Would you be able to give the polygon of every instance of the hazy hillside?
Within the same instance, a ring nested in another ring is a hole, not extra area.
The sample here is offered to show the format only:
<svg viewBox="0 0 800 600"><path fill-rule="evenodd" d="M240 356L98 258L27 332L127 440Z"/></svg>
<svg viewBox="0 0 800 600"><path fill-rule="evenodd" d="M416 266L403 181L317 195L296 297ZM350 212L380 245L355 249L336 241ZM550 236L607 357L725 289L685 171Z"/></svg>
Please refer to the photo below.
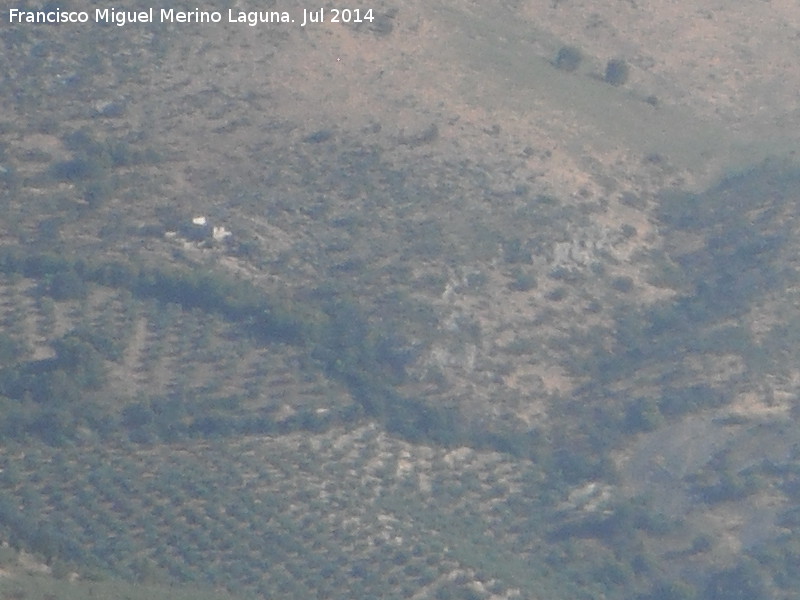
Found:
<svg viewBox="0 0 800 600"><path fill-rule="evenodd" d="M32 24L3 22L0 100L0 542L0 590L9 598L77 597L88 592L123 598L133 584L171 597L178 591L266 598L616 598L629 600L797 598L798 432L798 186L795 45L799 23L789 1L734 7L640 1L593 3L570 0L488 3L378 0L365 22L300 25L305 4L218 0L222 23ZM289 11L296 23L226 24L228 11ZM73 0L59 9L92 11L106 5ZM137 0L127 10L150 8Z"/></svg>

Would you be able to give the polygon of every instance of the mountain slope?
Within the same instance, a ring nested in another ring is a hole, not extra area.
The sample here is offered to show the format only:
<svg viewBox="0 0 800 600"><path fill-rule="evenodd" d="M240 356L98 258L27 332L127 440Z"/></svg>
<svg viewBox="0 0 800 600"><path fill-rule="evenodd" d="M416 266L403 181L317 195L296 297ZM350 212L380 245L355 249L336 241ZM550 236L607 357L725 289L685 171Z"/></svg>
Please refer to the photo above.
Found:
<svg viewBox="0 0 800 600"><path fill-rule="evenodd" d="M690 8L685 3L419 2L375 3L373 23L299 25L4 26L4 44L0 158L2 333L0 337L5 539L83 572L91 566L133 580L146 560L169 582L198 582L262 596L500 597L723 598L744 577L753 597L791 597L796 458L794 450L796 234L794 70L784 70L793 38L792 5ZM556 56L565 45L579 49L583 61L572 71L557 68ZM630 77L616 86L604 79L611 58L624 59ZM291 2L277 8L300 16L303 6Z"/></svg>

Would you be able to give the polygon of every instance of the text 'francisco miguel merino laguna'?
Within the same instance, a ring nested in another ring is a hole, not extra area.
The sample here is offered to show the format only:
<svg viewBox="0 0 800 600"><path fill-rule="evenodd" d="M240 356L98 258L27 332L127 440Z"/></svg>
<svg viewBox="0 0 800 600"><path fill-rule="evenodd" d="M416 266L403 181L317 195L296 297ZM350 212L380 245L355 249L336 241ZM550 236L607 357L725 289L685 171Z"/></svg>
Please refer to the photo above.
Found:
<svg viewBox="0 0 800 600"><path fill-rule="evenodd" d="M9 23L49 24L68 23L86 23L91 21L98 23L111 23L121 26L131 23L219 23L223 21L223 14L218 11L159 9L151 8L147 10L135 11L118 10L114 8L94 9L93 20L88 11L66 11L59 8L51 10L32 10L11 8L9 12ZM303 9L301 25L324 23L355 23L370 22L374 20L372 9L354 9L320 8L315 10ZM262 23L295 23L287 11L243 11L227 9L227 22L255 26Z"/></svg>

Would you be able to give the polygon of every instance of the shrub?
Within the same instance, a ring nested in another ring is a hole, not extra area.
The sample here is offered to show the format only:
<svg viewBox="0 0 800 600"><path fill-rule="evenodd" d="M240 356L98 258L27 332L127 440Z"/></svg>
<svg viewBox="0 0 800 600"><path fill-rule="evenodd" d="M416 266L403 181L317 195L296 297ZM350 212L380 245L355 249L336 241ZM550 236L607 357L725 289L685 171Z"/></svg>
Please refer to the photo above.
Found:
<svg viewBox="0 0 800 600"><path fill-rule="evenodd" d="M646 600L693 600L696 596L695 590L688 585L682 582L667 582L663 581L656 584L648 595L643 597Z"/></svg>
<svg viewBox="0 0 800 600"><path fill-rule="evenodd" d="M4 332L0 332L0 365L10 365L16 363L22 354L23 348L22 344L16 339Z"/></svg>
<svg viewBox="0 0 800 600"><path fill-rule="evenodd" d="M559 51L554 61L554 66L560 70L571 72L576 70L581 64L583 57L581 51L577 48L573 46L564 46Z"/></svg>
<svg viewBox="0 0 800 600"><path fill-rule="evenodd" d="M84 190L83 197L88 204L90 208L100 208L110 198L114 191L114 187L108 178L100 177L87 184Z"/></svg>
<svg viewBox="0 0 800 600"><path fill-rule="evenodd" d="M721 571L714 575L708 585L704 598L711 600L757 600L770 597L769 591L762 574L754 563L744 562L736 567Z"/></svg>
<svg viewBox="0 0 800 600"><path fill-rule="evenodd" d="M626 293L630 292L633 288L633 281L631 277L627 276L620 276L614 278L611 283L612 288L619 292Z"/></svg>
<svg viewBox="0 0 800 600"><path fill-rule="evenodd" d="M55 300L72 300L85 298L88 292L88 285L82 277L72 269L69 269L53 274L46 283L44 292L48 294Z"/></svg>
<svg viewBox="0 0 800 600"><path fill-rule="evenodd" d="M95 157L84 157L55 163L50 169L50 173L53 178L58 181L75 182L88 180L100 176L104 170L105 166L102 162Z"/></svg>
<svg viewBox="0 0 800 600"><path fill-rule="evenodd" d="M321 143L327 141L333 137L333 132L329 129L323 129L312 133L304 138L304 141L308 143Z"/></svg>
<svg viewBox="0 0 800 600"><path fill-rule="evenodd" d="M694 553L702 553L710 551L713 547L713 541L712 537L706 534L699 534L692 540L691 551Z"/></svg>
<svg viewBox="0 0 800 600"><path fill-rule="evenodd" d="M536 277L532 274L527 273L521 269L515 269L510 276L514 279L508 286L511 290L524 292L537 288L537 282Z"/></svg>
<svg viewBox="0 0 800 600"><path fill-rule="evenodd" d="M513 238L503 242L502 245L503 256L506 263L513 264L531 264L532 262L531 252L519 238Z"/></svg>
<svg viewBox="0 0 800 600"><path fill-rule="evenodd" d="M554 302L558 302L564 299L567 295L567 291L565 287L561 286L554 289L546 294L545 297L549 300Z"/></svg>
<svg viewBox="0 0 800 600"><path fill-rule="evenodd" d="M627 62L621 59L613 59L608 61L605 72L604 81L614 86L619 86L623 85L628 81L629 75L629 68Z"/></svg>
<svg viewBox="0 0 800 600"><path fill-rule="evenodd" d="M0 164L0 184L3 184L7 187L11 188L15 187L18 182L18 178L16 170L9 164Z"/></svg>
<svg viewBox="0 0 800 600"><path fill-rule="evenodd" d="M625 427L628 432L651 431L663 424L664 418L659 409L657 402L650 399L642 399L636 401L626 408Z"/></svg>

